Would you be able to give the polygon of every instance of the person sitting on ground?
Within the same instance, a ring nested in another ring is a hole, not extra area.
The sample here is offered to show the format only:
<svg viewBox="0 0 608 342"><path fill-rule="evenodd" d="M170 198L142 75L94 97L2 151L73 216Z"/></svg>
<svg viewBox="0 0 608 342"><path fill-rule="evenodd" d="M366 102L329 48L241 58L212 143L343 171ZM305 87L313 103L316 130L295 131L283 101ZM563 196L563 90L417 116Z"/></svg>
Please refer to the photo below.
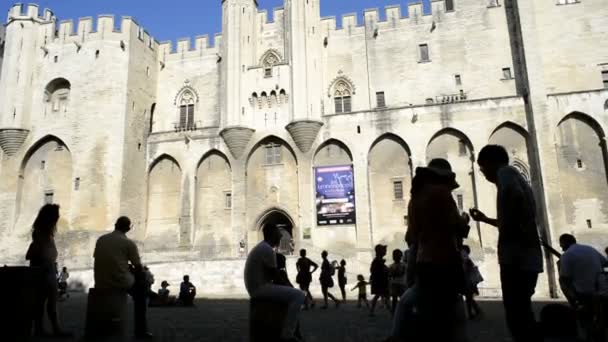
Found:
<svg viewBox="0 0 608 342"><path fill-rule="evenodd" d="M376 256L371 264L370 271L371 292L374 296L372 300L370 312L370 316L373 316L378 299L381 299L388 311L390 311L389 300L389 277L388 268L385 264L384 256L386 255L387 247L388 246L379 244L375 246L375 250Z"/></svg>
<svg viewBox="0 0 608 342"><path fill-rule="evenodd" d="M274 282L274 284L279 285L290 287L294 287L292 283L290 282L287 271L286 266L286 258L283 254L279 253L276 253L277 259L278 277Z"/></svg>
<svg viewBox="0 0 608 342"><path fill-rule="evenodd" d="M578 244L576 238L570 234L562 234L559 239L560 246L564 252L560 259L559 279L562 291L572 306L581 311L581 320L584 326L588 326L592 318L593 310L593 302L594 296L598 290L597 286L599 277L602 273L604 268L608 263L607 259L599 252L591 246Z"/></svg>
<svg viewBox="0 0 608 342"><path fill-rule="evenodd" d="M180 285L180 291L178 299L181 304L185 306L194 306L194 299L196 295L196 288L190 281L189 275L183 275L183 281Z"/></svg>
<svg viewBox="0 0 608 342"><path fill-rule="evenodd" d="M346 262L343 258L340 262L340 264L337 268L338 274L338 282L342 297L343 302L346 302L346 290L345 290L347 282L346 271Z"/></svg>
<svg viewBox="0 0 608 342"><path fill-rule="evenodd" d="M353 291L358 288L358 291L357 308L361 308L361 304L363 301L368 309L369 309L369 304L368 302L366 292L367 294L367 287L369 283L365 281L365 279L363 275L359 274L357 277L358 283L350 290Z"/></svg>
<svg viewBox="0 0 608 342"><path fill-rule="evenodd" d="M148 332L146 315L147 305L147 289L143 269L137 245L125 235L131 230L131 221L128 217L124 216L117 219L114 231L102 236L97 240L94 252L94 277L96 289L112 289L123 290L129 293L133 299L134 305L134 322L135 334L137 338L148 339L154 337Z"/></svg>
<svg viewBox="0 0 608 342"><path fill-rule="evenodd" d="M165 280L161 282L161 287L158 291L155 297L150 298L149 305L152 307L171 306L175 304L175 298L172 296L170 296L170 290L168 289L169 283Z"/></svg>
<svg viewBox="0 0 608 342"><path fill-rule="evenodd" d="M281 233L275 225L268 224L263 227L263 232L264 240L259 243L251 250L246 261L244 275L245 286L249 295L253 299L276 301L282 303L287 306L287 314L285 318L280 336L282 342L295 342L300 341L295 335L299 320L301 306L304 304L305 297L302 291L286 286L277 285L273 283L279 277L279 273L275 248L279 245L281 238Z"/></svg>
<svg viewBox="0 0 608 342"><path fill-rule="evenodd" d="M390 296L392 300L391 311L394 315L396 308L397 304L399 300L405 291L407 287L406 278L406 266L403 260L403 253L400 249L395 249L392 254L393 259L394 263L389 266L388 272L389 276Z"/></svg>
<svg viewBox="0 0 608 342"><path fill-rule="evenodd" d="M67 267L63 267L62 270L59 275L58 280L59 297L62 298L65 296L69 299L69 295L67 291L68 287L68 283L69 273Z"/></svg>

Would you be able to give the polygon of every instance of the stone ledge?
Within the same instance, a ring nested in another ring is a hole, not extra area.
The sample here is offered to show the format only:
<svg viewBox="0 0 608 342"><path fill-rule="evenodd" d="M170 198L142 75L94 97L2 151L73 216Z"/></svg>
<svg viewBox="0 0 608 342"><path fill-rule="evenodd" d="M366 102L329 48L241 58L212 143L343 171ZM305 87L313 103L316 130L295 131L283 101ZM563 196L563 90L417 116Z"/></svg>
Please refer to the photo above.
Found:
<svg viewBox="0 0 608 342"><path fill-rule="evenodd" d="M255 131L254 129L242 126L232 126L224 128L220 133L220 136L223 138L231 153L235 159L239 159L244 152L252 136Z"/></svg>
<svg viewBox="0 0 608 342"><path fill-rule="evenodd" d="M311 149L312 145L318 134L320 130L323 125L323 123L319 121L309 120L297 120L288 124L285 128L291 135L294 141L298 147L303 153L307 153Z"/></svg>
<svg viewBox="0 0 608 342"><path fill-rule="evenodd" d="M29 130L22 129L16 128L0 128L0 146L5 153L9 156L14 156L19 150L23 144L29 133Z"/></svg>

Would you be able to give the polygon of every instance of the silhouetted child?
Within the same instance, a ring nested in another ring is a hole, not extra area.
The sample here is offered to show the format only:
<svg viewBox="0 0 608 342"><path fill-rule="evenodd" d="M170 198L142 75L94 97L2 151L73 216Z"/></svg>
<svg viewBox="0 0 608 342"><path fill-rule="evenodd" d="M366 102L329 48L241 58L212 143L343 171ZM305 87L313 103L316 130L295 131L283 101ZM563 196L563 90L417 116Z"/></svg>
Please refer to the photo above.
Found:
<svg viewBox="0 0 608 342"><path fill-rule="evenodd" d="M194 306L194 299L196 295L196 289L194 285L189 281L189 277L190 276L186 275L183 277L183 281L180 285L179 301L185 306Z"/></svg>
<svg viewBox="0 0 608 342"><path fill-rule="evenodd" d="M363 275L359 274L357 277L358 283L350 290L353 291L358 288L358 291L357 308L361 308L361 303L364 302L367 308L369 308L369 304L367 298L367 287L370 283L366 282Z"/></svg>
<svg viewBox="0 0 608 342"><path fill-rule="evenodd" d="M337 267L338 273L338 282L339 286L342 296L343 301L345 302L346 300L346 293L345 289L347 282L346 272L345 265L346 267L346 262L343 258L340 262L340 266Z"/></svg>
<svg viewBox="0 0 608 342"><path fill-rule="evenodd" d="M292 287L293 288L294 287L290 281L288 275L286 268L286 258L283 254L279 253L276 253L278 276L274 283L277 285Z"/></svg>
<svg viewBox="0 0 608 342"><path fill-rule="evenodd" d="M462 249L463 267L465 275L465 281L464 294L466 302L466 307L469 319L474 319L483 314L479 305L475 300L475 296L479 295L478 285L483 279L478 268L471 259L470 256L471 251L469 245L463 245Z"/></svg>
<svg viewBox="0 0 608 342"><path fill-rule="evenodd" d="M175 297L170 295L170 290L168 289L169 283L165 280L161 282L161 287L158 291L156 296L149 299L149 306L152 307L171 306L175 304Z"/></svg>
<svg viewBox="0 0 608 342"><path fill-rule="evenodd" d="M397 304L399 300L407 288L406 275L407 270L406 265L403 261L403 253L400 249L395 249L392 254L393 259L394 263L389 266L389 271L390 294L392 301L391 312L394 314Z"/></svg>
<svg viewBox="0 0 608 342"><path fill-rule="evenodd" d="M64 295L65 296L69 299L69 295L68 292L67 294L69 273L67 267L63 267L63 268L58 277L59 300L60 299L64 299Z"/></svg>
<svg viewBox="0 0 608 342"><path fill-rule="evenodd" d="M390 307L388 302L389 296L389 276L388 268L385 264L384 256L386 255L387 245L375 245L375 250L376 256L371 264L370 271L371 293L374 295L370 311L370 315L373 316L376 304L379 298L382 300L386 307L390 312Z"/></svg>

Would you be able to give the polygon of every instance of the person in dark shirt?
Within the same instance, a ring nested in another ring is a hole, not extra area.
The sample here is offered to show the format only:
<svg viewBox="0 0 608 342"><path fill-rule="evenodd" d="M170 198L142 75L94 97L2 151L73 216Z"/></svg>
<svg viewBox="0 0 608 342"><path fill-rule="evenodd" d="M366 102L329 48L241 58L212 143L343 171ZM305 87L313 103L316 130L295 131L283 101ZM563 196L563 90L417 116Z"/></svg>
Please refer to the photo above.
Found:
<svg viewBox="0 0 608 342"><path fill-rule="evenodd" d="M291 287L293 288L294 287L292 283L290 282L286 268L286 258L283 254L279 253L276 253L277 262L278 276L277 278L274 282L274 284L279 285Z"/></svg>
<svg viewBox="0 0 608 342"><path fill-rule="evenodd" d="M328 260L328 252L323 250L322 255L323 262L322 262L320 278L319 278L321 285L324 298L324 305L322 309L328 309L328 298L332 298L337 308L339 305L339 303L335 297L329 292L329 288L332 288L334 285L333 277L335 270Z"/></svg>
<svg viewBox="0 0 608 342"><path fill-rule="evenodd" d="M346 302L346 292L345 288L347 283L346 270L345 265L346 267L346 262L343 258L340 262L340 266L337 267L338 271L338 282L342 297L343 302Z"/></svg>
<svg viewBox="0 0 608 342"><path fill-rule="evenodd" d="M196 295L196 287L190 282L188 274L183 276L183 281L180 285L179 301L185 306L194 306L194 299Z"/></svg>
<svg viewBox="0 0 608 342"><path fill-rule="evenodd" d="M309 306L314 307L314 301L309 289L310 285L312 281L312 274L318 269L318 265L306 256L307 252L305 249L300 249L300 257L297 262L296 265L298 273L297 274L296 281L299 285L301 290L306 293L306 298L305 302L304 309L308 309Z"/></svg>
<svg viewBox="0 0 608 342"><path fill-rule="evenodd" d="M389 280L388 267L386 266L384 257L387 251L387 245L375 245L375 250L376 256L371 264L370 271L371 293L374 295L370 311L370 315L373 316L378 299L382 300L386 308L390 311L389 302Z"/></svg>

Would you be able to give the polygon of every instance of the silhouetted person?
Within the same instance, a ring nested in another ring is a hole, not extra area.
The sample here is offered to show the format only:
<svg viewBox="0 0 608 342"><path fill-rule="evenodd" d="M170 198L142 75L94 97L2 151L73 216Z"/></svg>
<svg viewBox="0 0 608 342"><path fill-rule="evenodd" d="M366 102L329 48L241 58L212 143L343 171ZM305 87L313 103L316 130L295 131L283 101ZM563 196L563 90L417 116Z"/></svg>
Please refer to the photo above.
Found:
<svg viewBox="0 0 608 342"><path fill-rule="evenodd" d="M60 327L57 316L57 302L58 288L56 262L58 254L54 238L57 229L56 225L60 217L59 206L54 204L46 204L40 210L32 226L32 241L26 254L26 260L29 260L31 267L35 267L40 269L42 274L41 283L36 285L38 288L36 302L36 309L34 319L34 330L35 336L42 337L50 335L45 330L43 321L45 308L53 330L52 335L56 337L69 337L71 334L64 332Z"/></svg>
<svg viewBox="0 0 608 342"><path fill-rule="evenodd" d="M147 288L144 271L136 244L125 235L131 230L131 222L129 218L124 216L117 219L114 231L100 237L97 241L94 253L94 270L95 288L104 289L115 289L127 291L132 297L134 302L135 332L136 337L141 338L151 338L152 336L147 329L147 320L146 316L147 302Z"/></svg>
<svg viewBox="0 0 608 342"><path fill-rule="evenodd" d="M191 283L188 275L184 275L182 283L180 285L180 290L178 299L181 304L185 306L194 306L194 301L196 294L196 287Z"/></svg>
<svg viewBox="0 0 608 342"><path fill-rule="evenodd" d="M371 292L374 296L372 299L370 313L373 317L378 298L382 300L386 308L390 311L389 298L389 278L388 267L386 266L384 257L387 251L387 245L375 245L375 257L371 264L370 273Z"/></svg>
<svg viewBox="0 0 608 342"><path fill-rule="evenodd" d="M309 288L312 281L312 274L318 269L318 265L306 256L307 253L305 249L300 249L300 257L296 263L297 273L296 281L299 285L301 290L306 293L305 310L310 306L314 307L314 301Z"/></svg>
<svg viewBox="0 0 608 342"><path fill-rule="evenodd" d="M470 213L474 220L482 222L497 227L499 232L497 250L506 320L514 342L526 341L537 341L541 339L532 307L531 298L535 291L539 273L543 273L543 262L539 234L537 229L536 206L533 192L529 184L517 169L509 165L509 156L504 147L496 145L487 145L480 151L477 162L486 179L497 186L497 219L491 219L477 209L471 209Z"/></svg>
<svg viewBox="0 0 608 342"><path fill-rule="evenodd" d="M417 250L415 255L416 289L417 314L420 324L419 334L422 341L466 341L466 323L461 294L464 276L463 274L460 247L469 230L468 222L470 218L465 214L461 215L452 196L452 191L459 187L449 162L444 159L434 159L425 167L419 167L412 182L411 199L408 210L408 230L406 234L406 241Z"/></svg>
<svg viewBox="0 0 608 342"><path fill-rule="evenodd" d="M587 245L578 244L576 238L570 234L562 234L559 239L560 246L564 252L560 259L559 279L562 291L574 309L578 310L580 314L580 320L583 326L589 331L592 326L592 322L594 313L594 296L600 291L598 280L608 262L602 254L592 247ZM595 336L594 340L601 341L605 340L600 336Z"/></svg>
<svg viewBox="0 0 608 342"><path fill-rule="evenodd" d="M462 247L463 267L465 275L464 294L466 302L466 306L469 319L474 319L482 314L481 308L475 300L475 296L479 295L478 284L482 281L477 267L470 257L470 248L467 244Z"/></svg>
<svg viewBox="0 0 608 342"><path fill-rule="evenodd" d="M58 280L59 297L61 298L66 295L69 299L69 294L67 293L68 285L69 273L67 267L63 267L61 272L59 273Z"/></svg>
<svg viewBox="0 0 608 342"><path fill-rule="evenodd" d="M605 255L608 259L608 247L606 247L605 250Z"/></svg>
<svg viewBox="0 0 608 342"><path fill-rule="evenodd" d="M338 273L338 282L342 297L342 299L345 303L346 299L346 290L345 290L347 282L346 271L346 262L343 258L340 262L340 266L337 267Z"/></svg>
<svg viewBox="0 0 608 342"><path fill-rule="evenodd" d="M321 273L319 278L321 286L324 299L324 305L322 309L328 309L328 298L332 299L337 307L339 306L339 302L337 300L328 290L334 286L333 276L335 272L334 268L327 259L328 255L327 251L323 251L321 255L322 257Z"/></svg>
<svg viewBox="0 0 608 342"><path fill-rule="evenodd" d="M246 288L251 298L256 299L275 301L281 302L287 306L287 312L282 329L281 336L282 341L298 341L295 336L296 329L298 325L301 306L304 304L305 296L302 291L290 287L273 284L279 276L275 248L280 244L281 234L276 226L268 224L264 226L263 230L264 240L262 241L251 250L245 265L244 279Z"/></svg>
<svg viewBox="0 0 608 342"><path fill-rule="evenodd" d="M162 281L160 290L159 288L155 297L151 297L149 302L149 306L154 307L154 306L158 307L165 306L171 306L175 304L175 297L170 296L170 290L168 289L169 283L166 281Z"/></svg>
<svg viewBox="0 0 608 342"><path fill-rule="evenodd" d="M407 287L406 278L407 274L406 273L407 270L406 265L403 260L403 253L400 249L395 249L392 254L393 262L389 267L388 271L389 279L389 284L390 296L392 300L391 307L391 311L394 315L396 308L397 304L399 300L405 291Z"/></svg>
<svg viewBox="0 0 608 342"><path fill-rule="evenodd" d="M279 253L276 253L277 259L278 276L276 280L275 279L274 284L291 287L293 288L294 287L292 283L290 282L286 266L286 258L283 254Z"/></svg>
<svg viewBox="0 0 608 342"><path fill-rule="evenodd" d="M363 301L368 309L369 309L369 304L367 298L367 287L369 283L365 281L365 279L363 275L359 274L357 277L357 282L355 286L351 289L351 291L358 290L357 308L361 308L361 304Z"/></svg>

